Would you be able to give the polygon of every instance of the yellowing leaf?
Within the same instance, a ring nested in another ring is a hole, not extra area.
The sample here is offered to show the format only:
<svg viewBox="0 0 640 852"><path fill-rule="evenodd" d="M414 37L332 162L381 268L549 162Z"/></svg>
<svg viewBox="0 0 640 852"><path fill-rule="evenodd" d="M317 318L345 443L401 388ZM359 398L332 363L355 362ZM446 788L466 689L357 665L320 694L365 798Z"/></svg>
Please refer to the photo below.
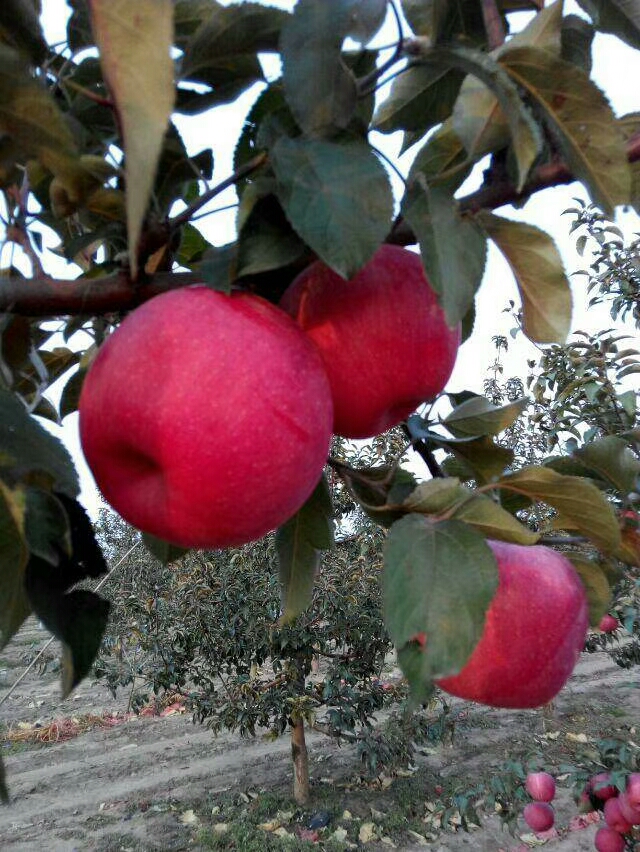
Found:
<svg viewBox="0 0 640 852"><path fill-rule="evenodd" d="M480 211L476 218L507 260L514 274L523 303L523 323L525 334L533 341L540 343L564 343L570 329L572 309L572 299L570 285L564 270L562 259L554 242L550 236L535 226L502 218L485 211Z"/></svg>
<svg viewBox="0 0 640 852"><path fill-rule="evenodd" d="M173 37L173 4L167 0L89 0L93 33L98 47L104 76L114 102L124 145L129 254L132 276L137 276L137 248L162 145L174 101L173 64L170 53Z"/></svg>
<svg viewBox="0 0 640 852"><path fill-rule="evenodd" d="M516 47L505 51L500 58L500 63L519 86L525 89L543 115L567 164L577 179L584 183L596 204L611 216L615 207L630 202L631 178L623 137L614 113L605 96L579 67L555 58L549 52L529 47Z"/></svg>

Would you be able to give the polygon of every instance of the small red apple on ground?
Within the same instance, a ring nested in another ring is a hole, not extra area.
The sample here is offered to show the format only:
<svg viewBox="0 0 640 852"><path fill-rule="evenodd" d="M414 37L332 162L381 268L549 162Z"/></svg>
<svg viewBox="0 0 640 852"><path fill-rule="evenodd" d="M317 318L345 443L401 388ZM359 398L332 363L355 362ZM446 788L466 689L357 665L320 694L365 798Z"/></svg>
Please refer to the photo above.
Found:
<svg viewBox="0 0 640 852"><path fill-rule="evenodd" d="M553 827L555 818L554 811L551 805L546 802L533 802L526 805L523 811L523 815L526 823L534 832L539 833L547 831Z"/></svg>
<svg viewBox="0 0 640 852"><path fill-rule="evenodd" d="M627 791L619 793L617 799L622 817L626 820L633 826L640 825L640 807L635 807L630 800Z"/></svg>
<svg viewBox="0 0 640 852"><path fill-rule="evenodd" d="M419 255L396 246L383 245L369 263L347 282L321 262L315 262L299 275L282 297L281 306L290 313L319 349L327 369L334 401L334 433L349 438L367 438L381 433L402 421L422 403L435 397L444 387L452 372L460 342L460 328L450 328L423 271Z"/></svg>
<svg viewBox="0 0 640 852"><path fill-rule="evenodd" d="M640 773L635 772L630 774L627 779L625 791L630 805L635 808L640 808Z"/></svg>
<svg viewBox="0 0 640 852"><path fill-rule="evenodd" d="M246 293L223 294L200 285L158 295L132 312L102 346L85 379L79 406L81 439L85 455L103 496L127 521L142 530L184 547L226 547L257 539L287 520L307 499L318 482L328 453L333 415L329 384L319 353L287 314L263 299Z"/></svg>
<svg viewBox="0 0 640 852"><path fill-rule="evenodd" d="M617 618L609 614L605 614L602 618L599 624L599 630L605 633L613 632L619 628L620 624Z"/></svg>
<svg viewBox="0 0 640 852"><path fill-rule="evenodd" d="M536 801L541 802L550 802L554 799L556 790L555 780L551 774L546 772L541 771L539 772L533 772L528 774L525 782L525 787L530 796Z"/></svg>
<svg viewBox="0 0 640 852"><path fill-rule="evenodd" d="M527 708L538 707L550 701L564 685L572 672L583 646L588 623L588 605L584 587L572 565L566 557L544 546L523 546L495 541L487 541L497 560L500 584L487 612L484 632L466 664L458 674L437 681L438 686L453 695L496 707Z"/></svg>
<svg viewBox="0 0 640 852"><path fill-rule="evenodd" d="M608 827L602 827L596 832L595 839L595 849L599 852L624 852L625 846L624 838L619 833Z"/></svg>

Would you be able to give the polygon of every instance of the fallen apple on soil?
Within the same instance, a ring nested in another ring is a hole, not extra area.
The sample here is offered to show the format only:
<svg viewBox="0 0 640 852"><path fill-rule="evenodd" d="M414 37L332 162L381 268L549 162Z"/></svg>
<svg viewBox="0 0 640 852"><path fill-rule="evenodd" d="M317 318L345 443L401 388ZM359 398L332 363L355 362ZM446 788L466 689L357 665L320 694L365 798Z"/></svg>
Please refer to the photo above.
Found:
<svg viewBox="0 0 640 852"><path fill-rule="evenodd" d="M435 681L440 688L456 696L491 706L514 708L534 708L549 702L562 688L572 672L583 646L588 623L588 605L584 587L571 562L562 554L541 545L524 546L496 541L487 541L497 560L499 575L499 586L487 612L483 634L460 673Z"/></svg>
<svg viewBox="0 0 640 852"><path fill-rule="evenodd" d="M245 293L222 294L201 285L158 295L133 311L103 344L85 379L79 404L81 441L86 458L103 496L124 519L145 532L185 547L220 548L256 540L291 517L310 495L320 478L329 449L333 411L328 380L318 351L284 311L257 296Z"/></svg>

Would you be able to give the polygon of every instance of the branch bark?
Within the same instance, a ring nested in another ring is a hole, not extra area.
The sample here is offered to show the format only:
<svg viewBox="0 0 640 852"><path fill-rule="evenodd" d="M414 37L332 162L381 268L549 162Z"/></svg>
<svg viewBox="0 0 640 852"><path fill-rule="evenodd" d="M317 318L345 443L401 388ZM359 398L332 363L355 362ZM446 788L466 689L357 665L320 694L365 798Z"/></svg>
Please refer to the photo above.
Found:
<svg viewBox="0 0 640 852"><path fill-rule="evenodd" d="M133 283L124 271L97 279L83 279L69 280L40 277L29 279L13 276L0 277L0 311L35 317L51 317L73 315L99 315L129 310L159 293L197 283L200 279L197 273L158 273L146 280ZM487 184L459 200L460 212L472 214L482 209L495 209L507 204L523 202L541 190L573 182L575 178L564 162L558 162L539 166L521 192L506 179ZM410 245L416 242L415 235L404 220L399 218L386 241L397 245ZM627 155L630 163L640 162L640 132L627 142Z"/></svg>

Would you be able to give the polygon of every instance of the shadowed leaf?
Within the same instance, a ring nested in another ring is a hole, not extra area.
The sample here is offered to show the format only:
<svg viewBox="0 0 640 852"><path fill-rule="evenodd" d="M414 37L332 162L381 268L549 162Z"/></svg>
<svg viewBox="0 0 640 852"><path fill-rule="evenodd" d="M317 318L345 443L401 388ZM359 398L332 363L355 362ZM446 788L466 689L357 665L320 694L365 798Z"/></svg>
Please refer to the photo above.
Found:
<svg viewBox="0 0 640 852"><path fill-rule="evenodd" d="M330 494L326 478L323 476L310 498L292 518L279 528L276 534L276 546L278 557L282 604L281 609L281 623L286 623L291 621L311 604L314 580L320 561L320 551L330 549L333 545L333 514Z"/></svg>
<svg viewBox="0 0 640 852"><path fill-rule="evenodd" d="M0 650L4 647L20 627L32 610L24 589L24 575L28 554L24 533L26 498L23 489L11 490L0 480L0 563L3 567L0 571Z"/></svg>
<svg viewBox="0 0 640 852"><path fill-rule="evenodd" d="M636 0L578 0L579 5L590 15L597 29L607 33L612 33L635 48L640 47L640 6Z"/></svg>
<svg viewBox="0 0 640 852"><path fill-rule="evenodd" d="M589 608L589 622L592 627L597 627L601 619L607 612L611 603L611 588L607 577L598 563L572 553L565 554L573 564L585 587Z"/></svg>
<svg viewBox="0 0 640 852"><path fill-rule="evenodd" d="M156 537L147 533L143 533L142 538L145 546L149 552L153 556L164 565L169 564L178 560L184 556L189 550Z"/></svg>
<svg viewBox="0 0 640 852"><path fill-rule="evenodd" d="M530 401L525 397L501 406L496 406L483 396L475 396L461 403L442 421L453 434L459 437L472 437L486 435L497 435L513 423L527 407Z"/></svg>

